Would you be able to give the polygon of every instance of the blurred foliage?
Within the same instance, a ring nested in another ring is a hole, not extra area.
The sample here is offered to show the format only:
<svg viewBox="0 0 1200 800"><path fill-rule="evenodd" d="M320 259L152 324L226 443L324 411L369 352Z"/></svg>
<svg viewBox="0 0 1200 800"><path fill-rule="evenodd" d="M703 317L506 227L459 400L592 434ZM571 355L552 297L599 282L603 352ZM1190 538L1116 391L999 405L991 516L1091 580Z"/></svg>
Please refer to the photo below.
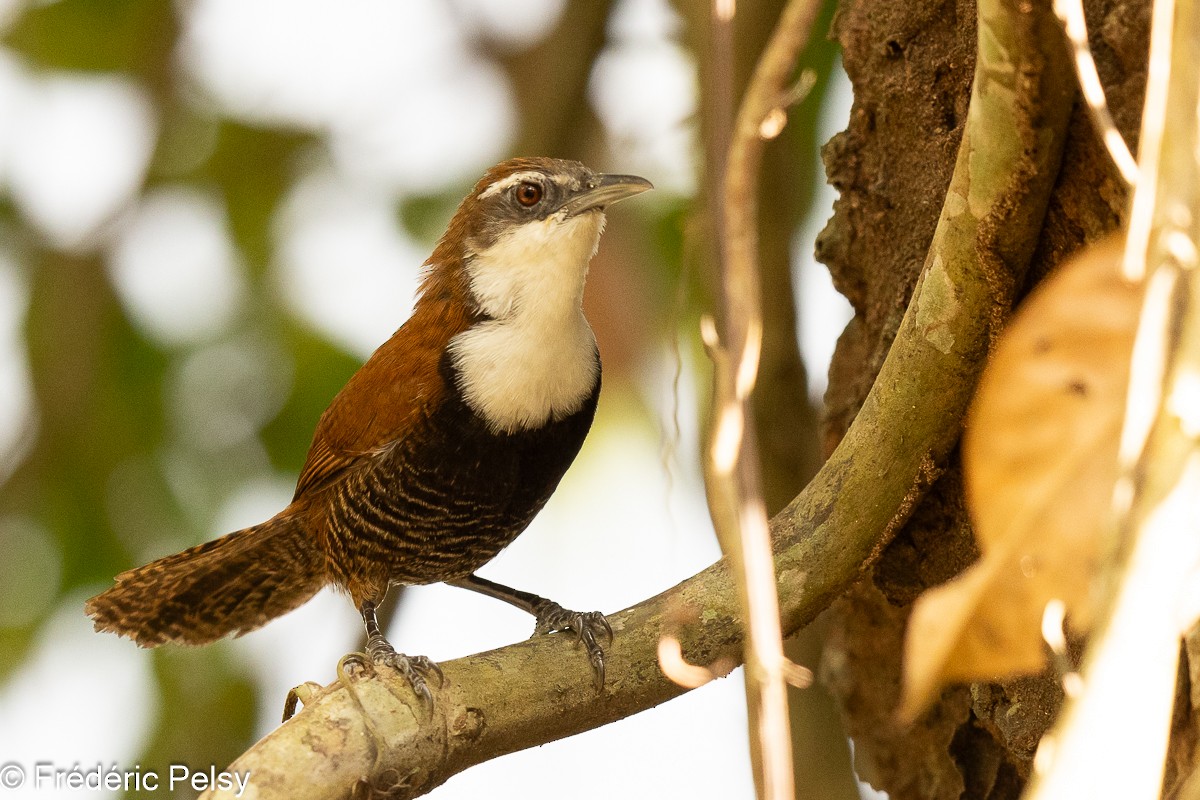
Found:
<svg viewBox="0 0 1200 800"><path fill-rule="evenodd" d="M272 255L272 220L281 200L296 176L296 164L302 151L313 144L312 136L286 130L255 127L228 120L220 120L212 156L184 179L219 187L224 198L234 239L255 276L260 279Z"/></svg>
<svg viewBox="0 0 1200 800"><path fill-rule="evenodd" d="M140 758L142 763L156 765L184 763L197 770L216 765L230 764L253 740L253 727L257 719L259 702L274 703L283 708L277 698L260 698L244 665L240 665L230 659L228 648L217 645L199 650L164 649L155 659L155 675L158 681L161 713L151 733L150 745ZM180 791L179 796L192 796L192 792Z"/></svg>
<svg viewBox="0 0 1200 800"><path fill-rule="evenodd" d="M404 198L400 205L400 220L404 227L419 241L427 243L432 247L445 229L447 220L452 216L460 198L456 196L444 193L435 195L421 195Z"/></svg>
<svg viewBox="0 0 1200 800"><path fill-rule="evenodd" d="M298 474L303 464L317 420L336 394L360 365L360 361L294 321L281 320L279 331L283 336L287 349L294 357L294 370L301 378L295 381L291 392L283 408L261 431L260 435L277 470Z"/></svg>
<svg viewBox="0 0 1200 800"><path fill-rule="evenodd" d="M264 469L243 444L237 452L183 453L183 459L220 475L226 491L208 494L200 512L178 490L169 468L183 449L165 411L172 376L190 353L146 339L131 323L109 284L100 252L56 253L26 229L29 256L24 266L31 288L26 334L39 423L34 448L0 491L0 510L32 517L51 532L64 562L60 596L104 586L117 573L147 558L209 537L216 510L232 489ZM272 228L275 211L295 177L297 158L316 141L312 135L211 118L209 109L190 107L171 60L178 30L172 4L163 0L67 0L24 11L5 37L5 44L29 65L49 69L124 73L138 79L156 101L162 131L146 185L169 179L219 189L234 240L253 278L252 321L237 321L276 341L301 376L280 412L261 433L275 469L296 473L302 462L317 417L359 362L290 318L264 279L273 253ZM227 764L253 740L257 711L256 692L246 666L231 661L229 648L218 646L198 650L153 652L160 702L149 745L138 761L151 767L172 763ZM0 670L7 676L22 660L37 630L0 629Z"/></svg>
<svg viewBox="0 0 1200 800"><path fill-rule="evenodd" d="M105 549L97 551L93 538L97 521L110 517L107 477L114 465L155 450L164 440L162 385L169 357L142 337L122 313L98 258L40 250L34 269L27 332L30 363L40 420L39 435L33 451L9 484L28 505L18 510L39 516L63 545L65 585L74 586L100 578L123 560Z"/></svg>
<svg viewBox="0 0 1200 800"><path fill-rule="evenodd" d="M176 22L171 3L160 0L62 0L61 2L34 5L23 10L4 37L6 45L37 67L51 69L130 73L146 79L152 87L167 77L166 64L171 52L176 32Z"/></svg>
<svg viewBox="0 0 1200 800"><path fill-rule="evenodd" d="M184 82L174 56L179 30L176 5L164 0L62 0L21 10L0 43L32 69L123 74L149 90L158 119L158 141L142 190L178 182L218 192L251 287L245 311L212 341L170 346L150 339L131 320L109 282L102 236L69 253L53 249L0 193L0 220L14 231L9 243L31 290L25 331L39 423L30 450L0 491L0 515L22 515L48 530L63 559L59 598L100 589L117 573L150 558L211 537L220 507L247 481L299 471L319 414L360 362L286 310L272 276L277 211L305 165L325 145L319 134L225 118ZM606 360L606 391L630 391L639 366L675 321L694 331L694 320L708 304L707 271L684 267L705 260L701 216L688 198L661 197L611 229L605 250L632 256L612 259L611 276L593 281L590 297L609 329L596 328ZM607 41L610 3L568 3L557 26L525 51L477 41L478 54L505 70L519 105L515 153L541 153L594 162L604 159L608 142L585 96L592 65ZM232 662L228 647L164 650L152 653L162 703L142 764L225 764L251 742L258 703L277 704L282 698L258 698L247 667ZM199 348L246 339L261 340L291 384L279 410L248 440L201 446L182 435L171 400L180 370ZM815 156L814 122L834 51L824 42L807 59L820 76L815 90L794 113L769 186L773 224L768 242L787 281L791 231L806 209L820 174L796 170ZM447 184L442 191L407 197L397 204L397 219L418 240L432 244L468 186ZM0 680L22 662L53 605L27 628L0 628ZM751 63L779 3L770 3L753 35L738 43L742 71ZM786 356L799 364L790 325L783 332L792 345ZM790 306L791 286L771 288ZM804 391L802 383L787 388L793 400ZM648 340L622 344L632 331ZM628 325L635 310L647 318Z"/></svg>

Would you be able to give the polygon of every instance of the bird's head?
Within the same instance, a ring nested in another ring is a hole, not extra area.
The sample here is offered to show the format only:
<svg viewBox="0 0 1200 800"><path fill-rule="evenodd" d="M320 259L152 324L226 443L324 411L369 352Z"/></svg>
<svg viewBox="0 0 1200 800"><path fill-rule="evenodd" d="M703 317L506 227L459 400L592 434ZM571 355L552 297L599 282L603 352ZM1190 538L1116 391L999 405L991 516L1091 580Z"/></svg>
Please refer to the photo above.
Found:
<svg viewBox="0 0 1200 800"><path fill-rule="evenodd" d="M579 309L588 263L595 252L605 221L604 210L611 204L652 188L651 182L637 176L599 174L574 161L546 158L523 158L504 161L489 170L460 205L431 259L431 268L461 267L473 299L484 316L503 320L535 306L543 313Z"/></svg>

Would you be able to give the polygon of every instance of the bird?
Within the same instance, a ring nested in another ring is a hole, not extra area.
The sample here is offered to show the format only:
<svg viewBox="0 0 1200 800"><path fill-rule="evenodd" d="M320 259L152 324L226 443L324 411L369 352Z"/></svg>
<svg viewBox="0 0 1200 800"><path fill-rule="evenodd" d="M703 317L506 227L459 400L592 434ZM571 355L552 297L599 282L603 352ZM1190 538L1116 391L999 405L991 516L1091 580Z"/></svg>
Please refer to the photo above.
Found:
<svg viewBox="0 0 1200 800"><path fill-rule="evenodd" d="M597 342L582 309L585 280L611 204L653 188L648 180L634 175L598 174L576 161L540 157L509 159L489 168L459 206L425 265L412 314L349 380L320 417L291 502L271 519L119 574L111 587L87 601L85 608L97 631L117 633L147 648L169 643L200 645L250 632L305 603L327 584L345 591L363 619L370 661L396 669L430 703L429 677L442 673L427 657L400 654L381 632L377 610L390 586L445 582L505 601L535 616L535 635L569 629L584 644L598 690L603 688L605 663L601 639L612 640L612 628L601 612L572 612L549 600L480 577L474 573L515 540L547 502L578 453L593 422L602 380Z"/></svg>

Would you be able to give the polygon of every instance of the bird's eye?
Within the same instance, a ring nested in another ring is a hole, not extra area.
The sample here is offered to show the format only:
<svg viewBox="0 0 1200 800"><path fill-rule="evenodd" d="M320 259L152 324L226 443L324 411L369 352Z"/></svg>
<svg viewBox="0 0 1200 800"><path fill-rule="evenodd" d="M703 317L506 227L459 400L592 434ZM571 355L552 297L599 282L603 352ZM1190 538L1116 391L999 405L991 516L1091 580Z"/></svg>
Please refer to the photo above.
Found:
<svg viewBox="0 0 1200 800"><path fill-rule="evenodd" d="M527 181L518 185L515 195L519 204L527 208L535 205L543 198L543 189L539 184Z"/></svg>

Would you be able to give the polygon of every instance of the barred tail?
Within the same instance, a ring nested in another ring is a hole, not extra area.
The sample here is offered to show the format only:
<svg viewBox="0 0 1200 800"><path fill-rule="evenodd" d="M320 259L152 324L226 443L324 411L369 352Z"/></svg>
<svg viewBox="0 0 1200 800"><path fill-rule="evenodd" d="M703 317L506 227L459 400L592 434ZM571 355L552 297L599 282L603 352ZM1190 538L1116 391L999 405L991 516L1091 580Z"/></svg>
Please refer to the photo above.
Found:
<svg viewBox="0 0 1200 800"><path fill-rule="evenodd" d="M84 608L99 630L127 636L146 648L169 642L194 645L207 644L229 634L242 635L295 608L310 599L327 581L324 556L295 518L281 515L257 526L241 530L118 575L115 586L89 600Z"/></svg>

